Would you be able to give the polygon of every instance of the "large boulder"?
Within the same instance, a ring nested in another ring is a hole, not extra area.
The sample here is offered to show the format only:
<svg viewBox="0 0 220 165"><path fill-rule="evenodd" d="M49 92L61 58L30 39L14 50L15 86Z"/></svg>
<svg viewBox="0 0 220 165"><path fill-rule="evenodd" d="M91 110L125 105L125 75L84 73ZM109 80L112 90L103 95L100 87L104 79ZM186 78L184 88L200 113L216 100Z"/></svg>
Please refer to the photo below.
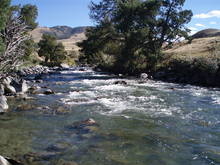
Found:
<svg viewBox="0 0 220 165"><path fill-rule="evenodd" d="M63 63L59 65L62 67L61 68L65 69L69 69L71 67L67 64Z"/></svg>
<svg viewBox="0 0 220 165"><path fill-rule="evenodd" d="M140 78L146 80L148 79L148 74L146 73L141 73Z"/></svg>
<svg viewBox="0 0 220 165"><path fill-rule="evenodd" d="M29 87L26 81L27 80L22 80L21 83L21 93L26 93L28 91Z"/></svg>
<svg viewBox="0 0 220 165"><path fill-rule="evenodd" d="M7 95L16 94L16 90L13 86L9 85L5 85L4 88L5 94Z"/></svg>
<svg viewBox="0 0 220 165"><path fill-rule="evenodd" d="M2 113L6 112L6 111L9 107L7 103L7 98L3 95L1 95L0 98L0 113Z"/></svg>
<svg viewBox="0 0 220 165"><path fill-rule="evenodd" d="M0 165L11 165L11 163L7 162L9 161L4 158L5 157L0 156Z"/></svg>
<svg viewBox="0 0 220 165"><path fill-rule="evenodd" d="M15 160L5 157L4 157L0 155L0 165L23 165L21 163Z"/></svg>
<svg viewBox="0 0 220 165"><path fill-rule="evenodd" d="M27 92L29 87L28 86L27 82L26 81L26 80L14 77L9 79L7 78L3 81L5 94L8 95L14 94L17 93L22 93L22 94Z"/></svg>
<svg viewBox="0 0 220 165"><path fill-rule="evenodd" d="M51 95L56 93L50 89L46 89L48 90L45 90L43 94L47 95Z"/></svg>

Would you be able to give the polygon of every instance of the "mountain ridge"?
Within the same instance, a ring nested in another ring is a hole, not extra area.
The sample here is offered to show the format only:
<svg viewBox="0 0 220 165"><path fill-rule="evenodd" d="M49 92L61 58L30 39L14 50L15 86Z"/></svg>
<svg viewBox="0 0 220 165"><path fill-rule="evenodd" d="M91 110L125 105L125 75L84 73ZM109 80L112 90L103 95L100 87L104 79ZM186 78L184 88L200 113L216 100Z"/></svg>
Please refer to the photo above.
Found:
<svg viewBox="0 0 220 165"><path fill-rule="evenodd" d="M67 26L55 26L51 27L38 27L32 31L30 33L33 38L35 42L39 42L43 34L50 34L55 36L58 40L67 39L71 38L74 35L82 33L85 33L86 29L90 26L82 26L71 28L73 27Z"/></svg>

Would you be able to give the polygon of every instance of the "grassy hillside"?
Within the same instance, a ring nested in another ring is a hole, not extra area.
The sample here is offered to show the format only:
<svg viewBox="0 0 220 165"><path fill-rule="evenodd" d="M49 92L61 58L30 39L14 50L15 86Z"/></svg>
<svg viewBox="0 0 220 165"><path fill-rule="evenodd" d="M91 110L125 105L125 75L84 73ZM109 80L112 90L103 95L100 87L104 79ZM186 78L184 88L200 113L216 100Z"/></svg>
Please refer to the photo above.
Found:
<svg viewBox="0 0 220 165"><path fill-rule="evenodd" d="M173 47L164 51L165 55L171 58L189 58L202 57L206 57L211 55L215 52L219 50L220 46L220 35L219 37L215 37L201 38L193 39L191 43L188 43L188 41L183 41L180 43L174 44Z"/></svg>
<svg viewBox="0 0 220 165"><path fill-rule="evenodd" d="M197 33L193 36L197 36L190 43L187 41L183 41L179 43L174 44L171 48L163 51L163 58L157 69L158 69L155 77L159 79L171 81L171 82L188 83L199 85L210 86L220 86L220 37L218 31L214 30L216 35L213 36L214 32L209 29ZM200 38L205 36L209 36L205 38ZM198 38L199 34L202 37Z"/></svg>
<svg viewBox="0 0 220 165"><path fill-rule="evenodd" d="M50 34L55 36L58 38L58 42L62 42L64 45L66 50L69 51L78 51L79 49L79 48L76 44L76 43L85 39L85 31L87 27L79 27L73 28L66 26L57 26L49 28L47 27L39 27L32 31L31 34L35 42L39 42L43 34Z"/></svg>

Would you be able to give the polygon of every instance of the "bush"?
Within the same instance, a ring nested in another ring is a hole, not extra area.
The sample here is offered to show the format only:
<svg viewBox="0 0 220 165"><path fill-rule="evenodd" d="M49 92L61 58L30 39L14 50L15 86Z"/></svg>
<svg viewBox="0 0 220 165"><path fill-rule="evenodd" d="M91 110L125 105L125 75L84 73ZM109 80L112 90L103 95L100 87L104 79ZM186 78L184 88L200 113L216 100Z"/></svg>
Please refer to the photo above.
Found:
<svg viewBox="0 0 220 165"><path fill-rule="evenodd" d="M219 81L218 78L220 74L220 58L216 56L198 56L200 57L188 58L190 57L181 58L177 58L171 59L167 66L163 68L168 72L171 73L175 73L171 75L176 77L187 83L190 82L197 84L204 85L211 85L215 86Z"/></svg>

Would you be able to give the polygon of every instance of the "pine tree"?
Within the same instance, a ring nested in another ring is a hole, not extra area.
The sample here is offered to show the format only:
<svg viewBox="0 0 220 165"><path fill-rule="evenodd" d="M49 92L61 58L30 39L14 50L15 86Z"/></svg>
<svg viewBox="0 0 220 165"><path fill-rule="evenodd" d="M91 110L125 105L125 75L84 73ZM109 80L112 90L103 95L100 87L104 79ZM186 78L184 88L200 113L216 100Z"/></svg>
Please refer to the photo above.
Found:
<svg viewBox="0 0 220 165"><path fill-rule="evenodd" d="M102 60L95 60L100 62L101 65L106 64L102 62L104 56L104 61L113 57L113 62L114 64L112 68L117 69L117 72L121 72L134 74L147 69L154 69L160 57L160 53L162 46L166 43L170 44L174 40L179 37L186 37L188 30L184 25L191 20L192 14L191 10L182 10L185 0L145 0L147 1L139 0L103 0L99 3L92 3L90 7L91 12L90 16L98 26L91 29L86 33L88 39L79 44L82 48L82 52L85 53L85 57L88 57L89 62L93 56ZM114 51L112 51L112 47L114 47Z"/></svg>
<svg viewBox="0 0 220 165"><path fill-rule="evenodd" d="M0 31L5 30L3 29L7 26L6 25L8 18L10 10L10 2L12 1L8 0L1 0L0 3ZM2 53L4 49L4 45L2 37L0 35L0 54Z"/></svg>
<svg viewBox="0 0 220 165"><path fill-rule="evenodd" d="M38 44L39 48L38 55L45 58L45 62L48 66L50 64L59 65L66 58L66 54L67 54L64 47L62 43L57 43L56 37L55 37L52 35L47 34L43 34L42 39L41 39Z"/></svg>

